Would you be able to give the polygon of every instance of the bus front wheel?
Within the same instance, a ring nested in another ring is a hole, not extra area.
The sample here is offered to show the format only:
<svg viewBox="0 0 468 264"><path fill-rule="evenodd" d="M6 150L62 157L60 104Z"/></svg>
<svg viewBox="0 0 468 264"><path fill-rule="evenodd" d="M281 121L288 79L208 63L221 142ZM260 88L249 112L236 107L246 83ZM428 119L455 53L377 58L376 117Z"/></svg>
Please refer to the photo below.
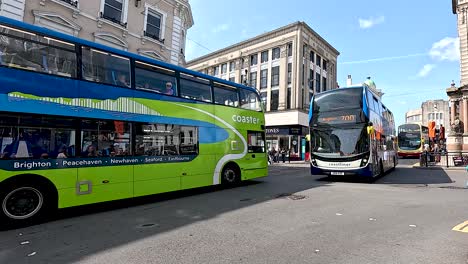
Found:
<svg viewBox="0 0 468 264"><path fill-rule="evenodd" d="M8 228L11 227L19 227L39 222L53 209L52 196L46 187L40 184L25 184L11 183L0 188L0 204L1 208L0 213L0 222L5 223L4 227Z"/></svg>

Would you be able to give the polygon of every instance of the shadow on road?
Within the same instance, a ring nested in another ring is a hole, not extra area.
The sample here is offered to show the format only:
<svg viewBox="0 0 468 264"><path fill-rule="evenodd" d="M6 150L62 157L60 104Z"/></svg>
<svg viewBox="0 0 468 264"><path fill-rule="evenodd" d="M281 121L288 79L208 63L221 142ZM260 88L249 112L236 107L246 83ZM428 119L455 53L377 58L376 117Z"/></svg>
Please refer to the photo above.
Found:
<svg viewBox="0 0 468 264"><path fill-rule="evenodd" d="M142 198L60 210L55 220L43 224L15 230L0 232L0 263L24 263L28 261L27 252L21 247L16 246L22 241L27 240L34 244L34 249L37 253L34 257L34 263L74 263L95 254L113 249L143 239L161 234L206 220L247 207L313 188L324 186L328 183L311 180L310 176L305 168L287 168L271 173L268 178L243 183L240 187L224 188L215 186L146 197Z"/></svg>
<svg viewBox="0 0 468 264"><path fill-rule="evenodd" d="M337 176L331 177L327 176L318 179L318 181L331 182L365 183L382 184L418 184L423 185L436 184L453 183L452 179L448 175L446 171L441 168L433 168L430 170L422 169L418 169L410 167L397 167L396 169L388 172L382 176L372 179L356 176Z"/></svg>
<svg viewBox="0 0 468 264"><path fill-rule="evenodd" d="M452 179L450 178L445 170L441 168L433 168L429 170L425 169L419 169L407 167L398 167L395 171L386 175L380 179L379 179L374 183L381 184L424 184L422 185L436 184L453 183Z"/></svg>

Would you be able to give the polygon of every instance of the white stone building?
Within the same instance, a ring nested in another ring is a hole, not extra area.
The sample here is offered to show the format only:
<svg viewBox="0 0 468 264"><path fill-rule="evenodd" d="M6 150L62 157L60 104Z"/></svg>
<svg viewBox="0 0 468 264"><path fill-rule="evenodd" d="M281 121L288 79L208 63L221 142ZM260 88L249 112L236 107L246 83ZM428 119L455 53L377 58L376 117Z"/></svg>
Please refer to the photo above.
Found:
<svg viewBox="0 0 468 264"><path fill-rule="evenodd" d="M187 62L187 67L191 69L236 82L243 83L258 89L266 109L266 121L267 143L270 148L281 148L290 149L296 159L303 159L305 151L305 136L308 132L308 109L311 97L315 93L337 88L337 59L339 52L330 44L304 22L296 22L230 46Z"/></svg>
<svg viewBox="0 0 468 264"><path fill-rule="evenodd" d="M185 65L185 43L187 30L194 24L190 4L187 0L68 0L0 0L0 15L37 25L116 48L147 56L178 65Z"/></svg>

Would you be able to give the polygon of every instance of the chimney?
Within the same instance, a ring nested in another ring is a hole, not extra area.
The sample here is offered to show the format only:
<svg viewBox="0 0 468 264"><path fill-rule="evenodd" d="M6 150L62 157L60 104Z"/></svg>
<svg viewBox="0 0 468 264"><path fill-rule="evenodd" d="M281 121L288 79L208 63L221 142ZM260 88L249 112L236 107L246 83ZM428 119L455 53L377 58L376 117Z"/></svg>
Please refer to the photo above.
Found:
<svg viewBox="0 0 468 264"><path fill-rule="evenodd" d="M352 79L351 75L348 75L347 78L346 86L348 87L352 86Z"/></svg>

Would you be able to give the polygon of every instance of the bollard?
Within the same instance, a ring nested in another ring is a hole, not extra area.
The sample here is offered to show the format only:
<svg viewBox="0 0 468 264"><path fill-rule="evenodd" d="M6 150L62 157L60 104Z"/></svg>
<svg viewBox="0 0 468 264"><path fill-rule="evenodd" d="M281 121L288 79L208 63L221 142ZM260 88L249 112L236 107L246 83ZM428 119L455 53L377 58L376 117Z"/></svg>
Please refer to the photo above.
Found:
<svg viewBox="0 0 468 264"><path fill-rule="evenodd" d="M446 167L449 168L448 154L449 153L445 153L446 159Z"/></svg>
<svg viewBox="0 0 468 264"><path fill-rule="evenodd" d="M468 190L468 179L467 177L465 184L465 188L467 188ZM468 166L466 166L465 169L468 173Z"/></svg>

